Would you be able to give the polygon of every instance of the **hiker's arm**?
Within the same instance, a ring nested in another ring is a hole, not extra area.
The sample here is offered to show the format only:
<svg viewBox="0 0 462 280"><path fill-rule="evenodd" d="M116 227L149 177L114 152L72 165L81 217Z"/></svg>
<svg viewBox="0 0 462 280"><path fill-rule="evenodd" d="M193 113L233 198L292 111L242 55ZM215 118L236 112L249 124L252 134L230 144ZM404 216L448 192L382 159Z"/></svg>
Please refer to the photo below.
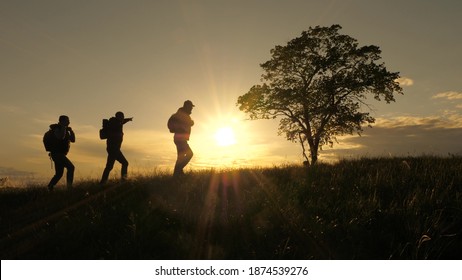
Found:
<svg viewBox="0 0 462 280"><path fill-rule="evenodd" d="M125 118L123 122L123 124L124 124L130 121L133 121L133 117L129 118Z"/></svg>
<svg viewBox="0 0 462 280"><path fill-rule="evenodd" d="M67 130L69 134L69 141L73 143L75 142L75 135L71 127L67 127Z"/></svg>

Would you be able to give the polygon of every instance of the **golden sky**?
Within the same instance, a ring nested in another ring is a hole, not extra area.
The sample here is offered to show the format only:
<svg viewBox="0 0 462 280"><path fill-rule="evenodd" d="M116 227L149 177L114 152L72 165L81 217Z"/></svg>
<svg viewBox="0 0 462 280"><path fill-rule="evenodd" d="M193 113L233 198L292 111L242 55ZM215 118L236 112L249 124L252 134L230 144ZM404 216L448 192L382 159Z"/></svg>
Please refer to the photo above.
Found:
<svg viewBox="0 0 462 280"><path fill-rule="evenodd" d="M388 105L372 102L377 122L372 129L366 129L362 137L345 137L331 149L323 149L320 161L347 157L385 155L462 154L462 56L459 52L462 48L462 4L457 1L378 1L356 0L334 1L285 0L187 1L107 0L81 1L59 0L28 1L4 0L0 3L0 112L2 136L0 140L0 177L22 175L50 177L54 174L40 138L51 123L55 123L61 114L69 115L77 140L68 155L76 167L76 179L99 178L105 163L105 143L97 138L102 119L110 117L120 110L135 120L125 125L125 138L122 150L130 163L130 171L144 172L172 167L176 157L171 135L166 127L167 118L189 98L196 104L192 117L195 121L190 143L195 155L189 167L193 169L229 166L261 166L303 162L299 144L290 143L277 134L277 120L250 121L236 108L237 97L246 93L252 85L259 84L262 72L259 64L270 59L270 49L277 45L283 45L311 26L341 24L341 32L357 39L360 45L376 45L381 48L383 61L390 71L401 73L404 96L397 96L396 102ZM216 139L216 132L225 126L234 132L233 145L221 146ZM117 164L113 173L119 173Z"/></svg>

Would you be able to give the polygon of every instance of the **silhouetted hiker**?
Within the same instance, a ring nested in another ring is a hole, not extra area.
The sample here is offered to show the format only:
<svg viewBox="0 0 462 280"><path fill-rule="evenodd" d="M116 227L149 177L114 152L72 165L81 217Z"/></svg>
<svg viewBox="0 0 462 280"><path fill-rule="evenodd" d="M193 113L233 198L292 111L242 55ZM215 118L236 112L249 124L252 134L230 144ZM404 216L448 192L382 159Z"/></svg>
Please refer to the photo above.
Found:
<svg viewBox="0 0 462 280"><path fill-rule="evenodd" d="M184 103L183 107L179 108L177 112L170 117L168 124L168 126L171 132L174 133L174 142L176 146L177 150L177 160L174 169L173 176L180 176L184 174L183 168L188 164L193 156L193 152L190 147L188 143L190 136L191 132L191 128L194 124L194 122L190 116L192 112L193 107L195 107L191 101L187 99Z"/></svg>
<svg viewBox="0 0 462 280"><path fill-rule="evenodd" d="M125 118L123 112L116 112L115 117L111 117L107 125L107 141L106 139L107 148L106 149L108 154L107 159L106 166L103 172L100 184L103 185L107 182L110 172L113 168L115 161L120 162L122 166L121 169L121 176L122 180L125 180L127 176L128 166L128 162L121 151L121 147L123 140L123 125L128 122L133 120L133 118Z"/></svg>
<svg viewBox="0 0 462 280"><path fill-rule="evenodd" d="M74 173L75 168L71 161L67 158L67 154L70 148L70 142L75 143L75 135L70 126L69 128L70 121L68 116L63 115L59 117L59 123L50 125L50 132L48 137L47 134L44 138L44 142L46 149L50 152L50 156L54 162L55 166L55 175L51 180L48 185L48 189L52 191L54 187L62 177L64 172L64 168L68 169L67 170L67 187L71 188L73 183Z"/></svg>

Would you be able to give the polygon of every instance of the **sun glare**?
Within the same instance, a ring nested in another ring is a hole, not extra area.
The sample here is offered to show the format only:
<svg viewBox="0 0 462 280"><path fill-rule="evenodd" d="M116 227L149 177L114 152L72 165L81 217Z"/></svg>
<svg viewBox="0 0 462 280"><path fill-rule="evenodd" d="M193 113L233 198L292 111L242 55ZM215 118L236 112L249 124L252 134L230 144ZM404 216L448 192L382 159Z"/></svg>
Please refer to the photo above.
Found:
<svg viewBox="0 0 462 280"><path fill-rule="evenodd" d="M233 129L230 127L222 127L218 129L215 134L215 139L218 146L228 146L236 144L236 140Z"/></svg>

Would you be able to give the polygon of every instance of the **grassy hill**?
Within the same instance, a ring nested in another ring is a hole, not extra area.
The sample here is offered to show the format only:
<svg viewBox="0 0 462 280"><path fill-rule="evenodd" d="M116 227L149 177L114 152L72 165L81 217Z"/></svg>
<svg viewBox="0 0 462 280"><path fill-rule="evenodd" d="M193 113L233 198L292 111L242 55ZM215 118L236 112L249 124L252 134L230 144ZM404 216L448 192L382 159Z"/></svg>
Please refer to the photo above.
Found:
<svg viewBox="0 0 462 280"><path fill-rule="evenodd" d="M148 174L102 188L92 181L79 183L73 190L58 189L50 194L44 186L21 189L8 188L0 189L0 250L2 259L462 259L462 158L419 157L415 158L380 158L343 161L333 165L320 164L310 169L298 166L284 166L260 169L216 170L193 172L180 179L174 179L168 174Z"/></svg>

